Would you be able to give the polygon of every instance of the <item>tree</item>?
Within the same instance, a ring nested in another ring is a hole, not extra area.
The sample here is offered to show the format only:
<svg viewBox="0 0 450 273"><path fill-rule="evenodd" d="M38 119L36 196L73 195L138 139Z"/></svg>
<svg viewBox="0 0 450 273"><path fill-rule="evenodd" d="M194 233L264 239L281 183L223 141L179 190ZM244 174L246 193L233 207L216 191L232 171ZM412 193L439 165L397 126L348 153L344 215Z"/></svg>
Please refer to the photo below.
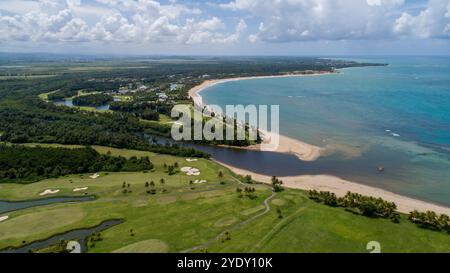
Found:
<svg viewBox="0 0 450 273"><path fill-rule="evenodd" d="M253 180L252 181L252 176L250 175L246 175L244 178L244 183L251 184L252 184Z"/></svg>
<svg viewBox="0 0 450 273"><path fill-rule="evenodd" d="M167 171L169 175L171 175L175 174L175 167L171 165L169 166L168 167L168 171Z"/></svg>
<svg viewBox="0 0 450 273"><path fill-rule="evenodd" d="M401 218L399 213L393 213L390 218L392 222L397 223L397 224L401 222L400 221Z"/></svg>
<svg viewBox="0 0 450 273"><path fill-rule="evenodd" d="M375 216L375 214L377 210L377 208L375 204L371 202L365 202L367 203L363 203L359 208L363 215L371 217Z"/></svg>
<svg viewBox="0 0 450 273"><path fill-rule="evenodd" d="M278 215L278 218L281 219L283 218L282 212L280 208L276 208L278 209L276 210Z"/></svg>
<svg viewBox="0 0 450 273"><path fill-rule="evenodd" d="M284 190L282 186L283 182L274 176L273 176L271 180L272 182L272 186L274 191L276 192L280 192Z"/></svg>
<svg viewBox="0 0 450 273"><path fill-rule="evenodd" d="M242 197L242 189L241 188L237 188L236 191L238 193L239 197Z"/></svg>

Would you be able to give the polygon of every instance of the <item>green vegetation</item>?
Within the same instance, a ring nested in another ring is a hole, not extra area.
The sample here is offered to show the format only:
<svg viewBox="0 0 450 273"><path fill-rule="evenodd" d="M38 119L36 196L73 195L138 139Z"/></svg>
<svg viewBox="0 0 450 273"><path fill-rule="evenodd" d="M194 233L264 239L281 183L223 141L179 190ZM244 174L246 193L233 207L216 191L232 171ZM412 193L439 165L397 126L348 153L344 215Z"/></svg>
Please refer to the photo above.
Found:
<svg viewBox="0 0 450 273"><path fill-rule="evenodd" d="M73 229L95 226L107 219L124 219L123 223L90 237L89 252L178 252L200 247L194 251L224 252L367 252L366 245L369 241L380 241L383 252L449 252L450 236L444 233L418 228L403 215L399 224L392 223L389 219L364 217L347 212L344 208L325 206L310 200L307 193L297 190L285 189L270 200L271 187L254 183L246 191L230 171L208 160L202 159L195 162L188 162L183 158L155 154L142 151L123 150L104 147L92 147L99 152L113 156L121 154L128 158L148 156L155 167L151 172L101 173L99 178L91 179L85 175L73 175L49 179L30 184L0 184L0 200L16 200L35 199L45 189L61 189L60 196L77 195L71 190L81 187L89 187L88 193L97 196L97 200L89 202L55 204L22 210L9 213L10 218L0 224L0 249L9 246L20 246L23 241L30 242ZM194 179L205 179L208 183L190 185L192 178L181 172L171 175L167 174L167 167L176 165L180 168L187 166L198 168L202 174ZM269 200L270 211L264 214L264 200ZM242 197L236 194L236 188L241 188ZM153 195L146 192L152 189L156 190ZM127 193L122 194L124 182ZM246 196L253 193L253 199Z"/></svg>
<svg viewBox="0 0 450 273"><path fill-rule="evenodd" d="M159 121L159 114L166 115L170 115L171 110L174 106L170 104L161 103L157 102L115 102L110 104L110 110L129 113L135 116L145 120L152 120Z"/></svg>
<svg viewBox="0 0 450 273"><path fill-rule="evenodd" d="M369 217L374 217L387 218L391 219L394 223L398 223L400 219L399 215L396 211L397 208L395 203L388 202L380 198L377 198L365 196L355 193L348 192L345 196L341 198L337 198L335 194L330 192L320 192L313 190L309 192L309 198L317 202L325 204L332 207L342 207L356 214L360 214Z"/></svg>
<svg viewBox="0 0 450 273"><path fill-rule="evenodd" d="M274 176L273 176L271 180L273 191L278 192L280 192L284 190L283 186L282 188L283 183L284 182L280 180Z"/></svg>
<svg viewBox="0 0 450 273"><path fill-rule="evenodd" d="M49 246L45 248L36 250L37 251L33 251L33 253L69 253L69 250L67 250L67 246L69 242L70 241L63 240L62 241L54 245Z"/></svg>
<svg viewBox="0 0 450 273"><path fill-rule="evenodd" d="M151 170L153 166L148 157L132 157L128 159L120 156L116 157L100 154L91 147L68 149L70 148L55 148L33 147L0 144L0 183L8 182L25 183L38 181L46 178L57 177L72 174L105 171L117 172L122 171L134 171Z"/></svg>
<svg viewBox="0 0 450 273"><path fill-rule="evenodd" d="M381 252L386 253L398 252L402 253L421 252L449 252L450 235L417 228L406 219L407 217L402 215L400 224L392 223L389 219L362 217L348 212L341 208L330 207L315 202L309 199L307 194L300 191L287 189L277 194L276 199L270 202L272 209L269 213L237 230L230 230L232 240L223 242L217 241L207 248L208 252L242 253L263 252L295 253L299 252L314 253L331 253L335 252L364 253L370 252L365 249L369 241L378 241L381 245Z"/></svg>
<svg viewBox="0 0 450 273"><path fill-rule="evenodd" d="M85 106L96 107L104 105L109 103L113 101L113 97L109 95L101 94L94 94L90 95L78 96L73 99L73 104L77 106Z"/></svg>
<svg viewBox="0 0 450 273"><path fill-rule="evenodd" d="M394 204L378 199L351 194L341 199L332 194L285 189L281 180L273 176L272 185L259 184L249 176L240 178L225 168L209 160L207 154L177 145L161 145L150 141L156 136L169 136L172 122L169 112L175 104L193 104L186 96L189 89L209 78L221 78L332 71L337 68L367 65L351 62L309 58L167 58L114 60L104 59L74 63L58 60L43 61L29 60L28 65L0 71L1 82L0 89L0 140L9 143L0 145L0 189L0 200L18 201L44 198L39 194L49 189L56 190L51 197L94 195L96 199L88 202L52 204L10 212L0 224L0 248L16 247L75 229L92 227L110 219L122 219L122 223L88 237L89 252L293 252L367 252L366 245L369 241L381 242L383 252L450 252L450 235L432 230L448 231L448 218L431 213L412 212L410 217L396 213ZM79 105L96 105L119 96L122 102L111 102L111 112L85 111L92 108L56 106L51 100L71 98ZM240 142L204 142L205 144L242 146L255 144L247 139ZM64 252L64 242L35 251L42 252ZM180 171L185 167L199 169L199 175L194 177ZM0 53L0 62L14 64L13 55L3 60ZM100 175L95 179L89 176L94 171ZM171 90L171 84L177 84L178 88ZM203 116L201 122L211 120Z"/></svg>
<svg viewBox="0 0 450 273"><path fill-rule="evenodd" d="M408 218L410 221L418 225L419 227L432 230L439 231L444 231L450 234L450 218L449 216L444 214L438 215L435 212L429 211L422 213L415 210L411 212Z"/></svg>
<svg viewBox="0 0 450 273"><path fill-rule="evenodd" d="M153 58L154 59L130 58L125 60L88 58L85 62L69 62L62 56L42 60L28 55L11 55L5 56L0 54L0 62L10 66L7 70L0 71L0 76L11 77L2 81L0 88L0 129L3 133L0 140L16 143L32 142L89 145L101 145L122 148L139 149L184 156L206 156L205 154L182 148L148 144L147 135L154 135L168 137L170 132L170 125L167 120L162 122L157 121L161 115L168 116L174 104L192 104L187 95L188 90L209 78L221 78L247 76L272 75L291 73L311 73L311 71L332 71L337 68L370 65L353 62L312 58L199 58L193 59L188 57L167 59ZM52 101L73 98L75 105L98 105L116 96L126 99L122 102L112 103L112 112L98 112L86 107L74 108L54 105ZM231 143L215 142L205 142L209 144L220 144L244 146L254 143L245 140ZM39 77L43 75L53 75L51 79ZM27 75L26 80L13 78ZM176 89L169 88L173 84L178 84Z"/></svg>

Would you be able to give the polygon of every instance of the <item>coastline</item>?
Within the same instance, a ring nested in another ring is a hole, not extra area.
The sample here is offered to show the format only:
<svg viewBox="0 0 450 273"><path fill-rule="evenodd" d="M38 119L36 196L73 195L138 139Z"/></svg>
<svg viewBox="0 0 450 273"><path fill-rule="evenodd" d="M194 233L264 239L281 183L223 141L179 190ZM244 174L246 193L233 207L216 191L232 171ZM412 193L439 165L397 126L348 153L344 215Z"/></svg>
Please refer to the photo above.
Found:
<svg viewBox="0 0 450 273"><path fill-rule="evenodd" d="M279 134L280 135L275 135L274 133L261 130L260 131L262 135L263 143L270 143L270 140L274 137L279 137L279 145L275 151L267 148L259 144L246 147L232 147L234 148L246 150L269 151L273 152L293 154L303 161L316 161L321 155L325 153L325 149L308 143ZM190 98L192 98L195 104L201 107L207 106L203 102L203 100L200 94L205 89L215 85L227 82L244 80L259 79L281 78L294 77L302 77L335 74L339 72L322 71L308 74L291 74L267 76L261 76L243 77L219 79L207 80L200 84L190 89L188 93Z"/></svg>
<svg viewBox="0 0 450 273"><path fill-rule="evenodd" d="M436 204L408 197L385 190L349 181L330 175L302 175L298 176L276 177L283 181L283 186L287 188L304 190L307 191L312 190L333 192L339 197L343 197L347 192L351 192L383 199L387 201L394 202L397 206L397 210L402 213L409 214L412 210L417 210L421 212L432 211L437 213L450 215L450 208ZM264 175L241 169L213 160L215 162L229 169L235 173L242 176L251 175L255 181L262 182L267 184L271 184L271 177Z"/></svg>
<svg viewBox="0 0 450 273"><path fill-rule="evenodd" d="M334 193L338 196L343 196L349 191L363 195L381 198L387 201L393 202L398 206L398 211L407 214L413 210L417 210L422 212L429 211L434 211L438 213L450 215L450 208L432 203L408 197L378 188L345 180L335 176L325 175L302 175L298 176L279 177L284 183L284 187L295 189L308 190L329 191ZM319 147L294 139L279 134L280 144L275 152L293 154L303 161L314 161L324 154L326 149ZM271 76L265 76L243 77L222 79L208 80L190 89L188 93L196 105L201 106L205 106L200 93L207 88L217 84L233 81L256 79L296 77L313 76L331 74L335 72L321 73L310 74L291 74ZM245 170L214 160L217 163L228 168L235 173L242 176L251 175L254 180L266 183L271 183L271 177ZM264 151L259 144L248 147L240 147L240 149L255 150ZM267 132L263 132L263 142L270 141L271 134Z"/></svg>

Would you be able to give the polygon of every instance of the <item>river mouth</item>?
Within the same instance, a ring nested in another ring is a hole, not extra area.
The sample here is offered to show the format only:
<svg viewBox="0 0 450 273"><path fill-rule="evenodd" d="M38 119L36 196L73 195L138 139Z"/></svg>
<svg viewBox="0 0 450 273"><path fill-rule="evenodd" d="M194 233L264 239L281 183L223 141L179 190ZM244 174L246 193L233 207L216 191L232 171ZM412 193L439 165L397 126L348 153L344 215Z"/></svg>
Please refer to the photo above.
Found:
<svg viewBox="0 0 450 273"><path fill-rule="evenodd" d="M30 200L20 201L10 201L0 200L0 214L29 208L41 206L58 203L78 202L82 202L93 201L96 199L94 196L81 196L77 197L56 197L41 199Z"/></svg>
<svg viewBox="0 0 450 273"><path fill-rule="evenodd" d="M80 243L80 247L81 253L85 253L87 250L87 238L94 233L101 232L105 230L120 224L124 222L123 220L119 220L108 220L103 222L99 225L91 228L85 228L72 230L61 234L55 235L47 239L39 241L36 241L18 248L7 248L3 250L0 250L0 253L29 253L33 251L45 248L59 243L62 241L77 241Z"/></svg>
<svg viewBox="0 0 450 273"><path fill-rule="evenodd" d="M436 169L437 162L433 161L434 168L429 165L422 166L409 162L410 158L416 161L428 161L434 154L424 154L419 151L413 150L404 151L396 149L386 149L383 143L371 146L362 150L360 156L348 157L346 153L338 152L320 158L314 161L303 161L293 154L274 152L239 149L235 148L204 145L189 143L179 143L172 140L153 136L149 142L161 144L176 144L202 151L211 155L211 158L220 163L243 170L262 175L282 177L325 175L335 176L345 180L389 191L416 199L445 206L450 206L449 193L444 190L446 181L436 179L443 174L441 170ZM417 173L414 181L404 176L405 171ZM430 184L430 178L437 182ZM442 169L448 173L448 169ZM382 166L383 171L379 171Z"/></svg>

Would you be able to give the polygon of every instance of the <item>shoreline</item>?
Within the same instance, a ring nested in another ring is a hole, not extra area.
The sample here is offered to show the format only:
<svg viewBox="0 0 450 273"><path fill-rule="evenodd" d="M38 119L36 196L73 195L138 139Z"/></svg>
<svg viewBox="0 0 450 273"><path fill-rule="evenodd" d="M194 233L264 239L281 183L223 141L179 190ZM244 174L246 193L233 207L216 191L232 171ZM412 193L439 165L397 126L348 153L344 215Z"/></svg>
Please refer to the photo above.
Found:
<svg viewBox="0 0 450 273"><path fill-rule="evenodd" d="M335 176L327 175L300 175L296 176L277 177L284 182L284 186L288 188L304 190L308 190L329 191L334 193L339 197L343 196L349 191L367 196L371 196L395 203L399 212L409 214L412 210L417 210L421 212L430 211L434 211L437 213L450 215L450 207L445 206L432 203L397 194L389 191L359 183L352 182ZM294 154L301 160L306 161L313 161L317 159L325 153L325 148L318 147L301 141L284 136L279 134L280 144L278 148L275 152ZM188 93L189 97L193 99L194 103L201 107L205 106L200 93L209 87L226 82L244 80L274 78L314 76L333 74L337 72L321 72L310 74L292 74L268 76L243 77L208 80L190 89ZM218 161L213 159L213 161L229 169L235 173L242 176L251 175L254 180L265 183L271 183L271 177L235 167ZM259 144L248 147L238 147L238 149L255 150L264 151ZM266 139L263 141L268 141L271 137L269 132L262 132Z"/></svg>
<svg viewBox="0 0 450 273"><path fill-rule="evenodd" d="M263 143L270 143L270 140L274 137L279 137L279 144L276 150L273 150L259 144L246 147L231 147L234 148L246 150L267 151L282 153L288 153L294 155L303 161L314 161L316 160L325 153L325 148L320 147L295 139L280 134L276 135L271 132L260 130L262 135ZM335 74L339 72L336 72L321 71L319 72L300 74L291 74L267 76L261 76L243 77L219 79L207 80L200 84L192 88L188 91L189 97L193 99L194 104L201 107L207 106L204 103L200 93L206 89L217 84L234 81L258 79L284 78L293 77L303 77Z"/></svg>
<svg viewBox="0 0 450 273"><path fill-rule="evenodd" d="M354 182L348 181L332 175L301 175L297 176L276 177L283 181L283 186L287 188L307 191L312 190L333 192L339 197L343 197L347 192L351 192L383 199L386 201L393 202L397 205L397 211L408 215L412 211L417 210L420 212L433 211L439 214L443 214L450 215L450 208L442 205L416 199L398 194L378 188ZM245 170L214 160L213 161L229 169L240 176L251 175L253 180L267 184L271 184L271 179L272 177Z"/></svg>

